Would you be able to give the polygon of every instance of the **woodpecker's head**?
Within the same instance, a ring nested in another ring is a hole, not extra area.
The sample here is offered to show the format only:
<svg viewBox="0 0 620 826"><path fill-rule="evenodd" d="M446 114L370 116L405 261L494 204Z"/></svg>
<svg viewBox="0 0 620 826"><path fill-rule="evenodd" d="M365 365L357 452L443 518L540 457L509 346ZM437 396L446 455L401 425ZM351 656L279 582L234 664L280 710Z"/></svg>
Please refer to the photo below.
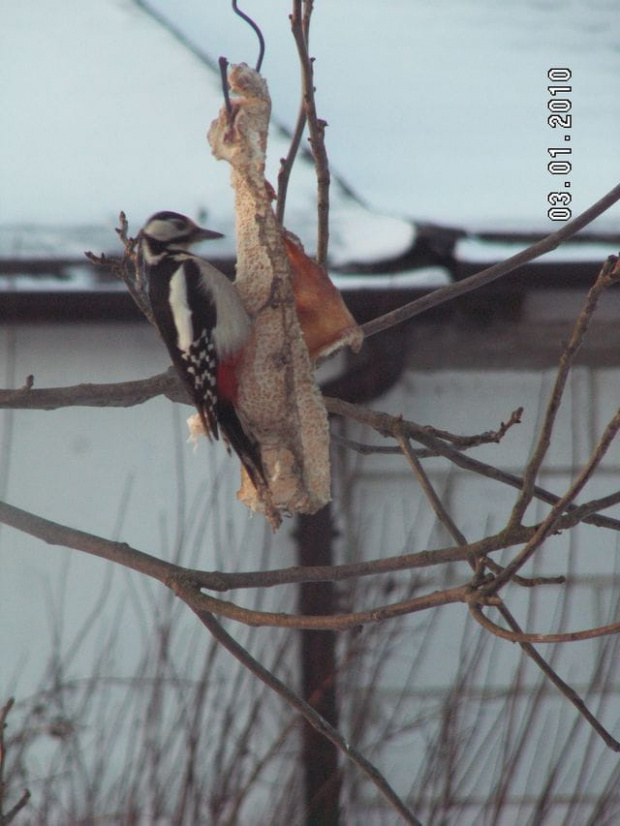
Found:
<svg viewBox="0 0 620 826"><path fill-rule="evenodd" d="M202 228L197 225L189 218L181 214L170 211L162 211L152 215L141 231L140 235L141 239L147 242L154 252L166 249L187 250L193 244L203 240L214 239L223 237L221 233Z"/></svg>

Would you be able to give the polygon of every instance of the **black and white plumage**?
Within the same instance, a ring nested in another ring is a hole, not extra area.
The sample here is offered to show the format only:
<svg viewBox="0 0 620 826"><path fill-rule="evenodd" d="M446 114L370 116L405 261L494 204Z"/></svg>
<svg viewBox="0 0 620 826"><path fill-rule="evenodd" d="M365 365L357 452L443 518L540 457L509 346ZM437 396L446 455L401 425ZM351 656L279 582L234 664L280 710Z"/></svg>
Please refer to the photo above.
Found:
<svg viewBox="0 0 620 826"><path fill-rule="evenodd" d="M204 259L189 252L189 246L197 241L221 237L219 233L201 228L187 217L175 212L165 211L156 213L147 222L139 234L138 267L147 284L154 319L174 364L196 406L206 433L217 439L221 430L227 445L234 449L256 487L267 484L257 444L246 432L235 409L237 394L236 368L251 331L251 322L234 285L223 274Z"/></svg>

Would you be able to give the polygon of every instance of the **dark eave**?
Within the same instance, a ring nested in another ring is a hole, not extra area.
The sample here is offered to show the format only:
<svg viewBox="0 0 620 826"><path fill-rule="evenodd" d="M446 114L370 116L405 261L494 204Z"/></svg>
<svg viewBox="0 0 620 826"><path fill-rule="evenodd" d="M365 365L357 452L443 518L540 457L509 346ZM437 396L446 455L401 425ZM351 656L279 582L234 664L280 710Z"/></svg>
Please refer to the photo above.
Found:
<svg viewBox="0 0 620 826"><path fill-rule="evenodd" d="M37 258L0 258L0 321L120 321L139 320L141 316L123 285L102 268L93 266L86 258ZM459 243L473 237L458 229L417 223L415 243L400 257L362 264L354 263L332 269L348 305L360 324L430 292L428 287L395 285L389 278L396 274L422 275L431 268L443 272L446 279L459 281L499 261L485 254L484 260L467 260ZM503 320L516 321L520 316L525 296L541 290L584 291L591 285L606 255L617 253L620 243L620 236L607 237L583 233L563 246L562 261L545 256L478 291L415 318L416 325L455 318L470 319L473 324L488 324ZM514 251L540 239L536 235L487 233L475 236L476 251L493 252L495 244L515 244ZM234 272L234 260L220 259L212 262L231 277ZM583 245L596 243L596 260L577 253ZM372 277L373 289L364 289L364 277ZM377 288L377 283L385 275L387 288Z"/></svg>

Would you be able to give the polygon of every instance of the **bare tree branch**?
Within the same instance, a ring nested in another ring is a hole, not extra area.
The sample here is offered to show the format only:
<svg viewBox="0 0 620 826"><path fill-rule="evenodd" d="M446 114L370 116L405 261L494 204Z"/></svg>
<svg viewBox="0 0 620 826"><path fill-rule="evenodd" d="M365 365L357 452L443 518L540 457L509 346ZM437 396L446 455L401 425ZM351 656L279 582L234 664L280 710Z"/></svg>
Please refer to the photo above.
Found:
<svg viewBox="0 0 620 826"><path fill-rule="evenodd" d="M255 660L224 631L204 605L223 604L202 595L192 582L190 572L131 548L124 543L117 543L59 525L0 502L0 521L39 538L51 544L60 544L106 558L153 577L172 588L175 593L183 599L215 637L248 668L288 703L299 711L315 727L333 742L356 765L368 776L395 809L411 824L418 823L378 770L355 749L346 742L343 737L307 704ZM266 612L248 612L253 615L266 617L282 615L271 615ZM222 614L235 617L236 611L224 609ZM370 616L372 612L367 612L371 621L379 621L383 616Z"/></svg>
<svg viewBox="0 0 620 826"><path fill-rule="evenodd" d="M430 309L488 284L510 273L527 263L555 249L602 214L620 199L620 185L618 185L585 211L554 233L507 259L459 282L436 290L425 296L362 325L363 334L367 337L388 329Z"/></svg>
<svg viewBox="0 0 620 826"><path fill-rule="evenodd" d="M365 575L403 569L403 562L409 561L411 568L423 564L441 564L439 560L453 557L453 550L430 551L409 555L409 560L396 556L389 565L389 560L381 559L374 563L307 569L302 567L271 572L256 572L252 574L230 574L201 572L186 569L133 548L126 543L116 542L53 522L0 501L0 522L42 540L48 544L62 546L88 553L150 576L168 587L191 607L207 611L254 626L270 626L309 629L340 630L380 621L440 605L468 601L471 597L469 585L465 585L404 601L381 606L365 611L325 617L254 611L202 594L201 589L227 590L242 587L261 587L302 582L350 578L355 575ZM487 554L494 543L484 539L479 546ZM461 560L466 558L466 552L458 548ZM488 604L496 604L495 597Z"/></svg>
<svg viewBox="0 0 620 826"><path fill-rule="evenodd" d="M0 708L0 826L7 826L12 823L19 812L26 806L31 795L29 790L24 790L17 803L13 805L9 811L5 812L4 808L6 789L5 783L6 747L4 735L4 731L6 726L6 720L14 704L13 698L9 698L2 708Z"/></svg>
<svg viewBox="0 0 620 826"><path fill-rule="evenodd" d="M472 599L480 600L489 605L498 605L498 597L480 597L478 591L474 597L469 584L433 592L423 596L379 606L368 610L337 615L297 615L279 612L256 611L197 592L194 586L185 579L172 582L171 586L177 595L193 609L207 610L211 613L255 627L279 627L309 630L343 631L450 604L467 602Z"/></svg>
<svg viewBox="0 0 620 826"><path fill-rule="evenodd" d="M303 86L303 58L300 54L302 78L302 95L295 127L287 155L282 159L278 176L278 185L276 215L277 221L283 226L284 218L289 180L297 155L307 120L307 110L305 98L305 90ZM293 0L293 11L289 18L292 27L301 27L301 36L307 45L309 42L309 34L310 12L307 18L301 13L301 0ZM304 29L304 20L306 24Z"/></svg>
<svg viewBox="0 0 620 826"><path fill-rule="evenodd" d="M15 390L0 390L0 409L44 410L49 411L67 407L83 406L90 407L129 407L141 404L162 395L174 401L181 401L190 404L190 400L173 368L147 379L109 384L82 384L62 388L34 388L34 378L29 376L24 386Z"/></svg>
<svg viewBox="0 0 620 826"><path fill-rule="evenodd" d="M167 371L144 380L106 384L83 384L60 388L33 388L34 378L30 375L22 388L0 390L0 409L54 410L74 406L101 407L128 407L141 404L162 394L171 401L192 405L173 368ZM408 436L427 446L432 456L443 456L459 467L521 490L523 485L522 478L467 456L434 436L433 430L408 420L330 397L324 397L325 405L330 413L348 418L371 427L383 436L394 436L394 427L403 421ZM573 515L574 521L567 520L563 526L568 527L580 521L614 530L620 530L620 521L597 513L620 502L620 492L577 506L570 506L567 511ZM560 497L539 486L534 487L534 496L553 505ZM485 433L478 437L464 437L465 440L487 438ZM401 453L400 447L387 449L392 453Z"/></svg>
<svg viewBox="0 0 620 826"><path fill-rule="evenodd" d="M454 522L441 501L417 457L413 451L405 431L402 421L396 434L396 438L413 471L413 472L438 519L447 529L453 539L461 546L467 546L467 540Z"/></svg>
<svg viewBox="0 0 620 826"><path fill-rule="evenodd" d="M569 370L586 333L600 293L620 277L618 259L610 256L591 291L561 361L536 450L522 480L462 455L461 449L502 439L508 429L520 420L520 409L498 431L474 436L459 436L329 398L324 400L328 410L371 426L382 436L394 438L421 485L439 519L455 539L456 547L327 568L303 568L230 574L186 570L121 544L62 526L0 503L0 521L54 544L60 544L100 556L146 574L168 586L216 635L214 614L250 625L306 629L343 630L457 602L466 603L473 618L489 632L517 643L578 710L612 749L620 751L620 745L600 724L577 695L533 648L532 643L566 642L603 636L620 630L620 622L581 631L549 634L524 633L496 592L511 580L529 586L562 581L562 577L525 579L517 573L552 532L586 520L618 531L620 522L594 512L620 502L619 491L575 507L574 500L592 476L620 428L620 410L610 422L588 462L564 496L558 497L534 485L547 450ZM203 593L202 589L221 591L237 588L254 588L306 581L338 580L442 564L448 561L467 561L474 569L474 580L459 586L336 616L308 616L250 610ZM418 453L411 447L411 439L460 466L521 489L510 523L499 535L469 544L449 515L423 469ZM144 381L109 385L82 385L72 388L34 390L31 376L20 390L0 391L0 408L52 409L71 405L128 406L162 394L175 401L189 401L175 374L171 371ZM534 496L553 504L548 516L537 526L522 526L522 516ZM489 558L490 552L517 545L524 546L504 568ZM125 276L131 280L131 239L127 239L126 221L118 232L125 241ZM510 628L505 629L488 619L483 612L483 605L496 607ZM134 288L138 301L141 288Z"/></svg>
<svg viewBox="0 0 620 826"><path fill-rule="evenodd" d="M298 712L317 730L333 743L345 757L357 766L373 784L405 822L414 826L421 826L420 822L412 814L376 767L371 763L334 728L307 703L292 691L273 674L265 668L228 634L211 613L193 608L194 612L205 626L226 649L253 674L270 688L289 705Z"/></svg>
<svg viewBox="0 0 620 826"><path fill-rule="evenodd" d="M315 163L318 187L317 204L318 218L317 261L320 266L326 267L329 236L329 195L330 177L329 166L324 137L326 122L318 118L316 110L313 63L314 59L309 56L309 37L310 19L313 7L313 0L293 0L293 11L290 18L292 31L298 51L302 73L303 104L309 131L309 140ZM302 119L297 119L299 128Z"/></svg>
<svg viewBox="0 0 620 826"><path fill-rule="evenodd" d="M597 719L574 689L565 682L544 659L530 642L519 642L521 649L538 667L571 703L582 717L589 723L609 748L615 751L620 751L620 744ZM501 615L515 633L522 633L519 625L505 604L503 602L499 610ZM476 603L470 603L469 608L471 613Z"/></svg>
<svg viewBox="0 0 620 826"><path fill-rule="evenodd" d="M593 453L583 469L578 475L568 490L553 507L548 515L537 528L535 533L522 550L492 581L481 589L484 594L494 594L509 581L512 576L530 559L533 554L543 543L548 536L557 529L563 512L572 502L590 479L607 451L611 443L620 429L620 409L607 426Z"/></svg>
<svg viewBox="0 0 620 826"><path fill-rule="evenodd" d="M569 642L579 638L573 634L563 635L563 639L551 640L548 635L538 635L524 634L502 599L499 599L495 606L513 631L505 631L485 617L481 605L474 600L468 602L470 613L484 627L496 634L519 644L522 650L543 672L569 700L599 734L608 746L616 750L620 750L620 745L592 714L573 689L564 682L554 670L533 647L530 643L544 641ZM397 434L397 438L412 467L415 475L439 519L460 546L467 546L467 541L447 512L416 456L412 452L407 438L402 431ZM471 587L484 593L484 570L488 560L482 557L475 559L470 556L469 561L475 572ZM601 636L620 630L620 624L615 624L589 632L583 632L588 636ZM497 570L495 579L491 579L491 585L501 576L505 576L505 569Z"/></svg>
<svg viewBox="0 0 620 826"><path fill-rule="evenodd" d="M428 550L354 563L331 566L292 567L281 569L226 573L185 569L133 548L126 543L116 542L54 522L0 501L0 522L37 538L47 543L79 550L119 564L152 577L169 586L176 580L186 581L197 588L221 592L241 589L273 587L304 582L343 581L350 579L429 567L471 559L486 558L488 554L526 541L534 535L538 527L520 528L509 536L505 532L470 543L465 547L458 545L435 550Z"/></svg>
<svg viewBox="0 0 620 826"><path fill-rule="evenodd" d="M611 623L593 628L577 631L541 634L537 633L518 632L506 629L489 619L482 611L481 607L474 603L470 603L470 611L478 623L496 636L512 642L528 642L538 644L552 644L588 640L610 635L620 632L620 622Z"/></svg>
<svg viewBox="0 0 620 826"><path fill-rule="evenodd" d="M331 397L324 397L325 404L330 413L348 418L369 426L384 437L394 436L399 428L403 428L407 436L425 445L436 454L443 456L459 467L475 472L520 490L523 484L523 479L465 455L429 433L426 428L414 422L382 412L374 411L368 408ZM589 523L614 530L620 530L620 520L592 513L592 508L585 505L581 506L570 505L567 509L567 514L574 514L575 519ZM534 491L535 497L552 504L558 503L560 497L536 485ZM612 506L620 502L620 494L616 493L598 501L603 508Z"/></svg>
<svg viewBox="0 0 620 826"><path fill-rule="evenodd" d="M459 545L433 550L425 550L407 554L377 558L361 562L329 566L299 566L267 571L263 570L248 572L204 572L193 570L189 573L199 586L210 590L221 591L259 587L273 587L288 584L304 582L340 581L357 578L429 567L484 557L488 554L526 541L537 530L535 526L529 528L522 528L508 537L504 532L483 538L464 547Z"/></svg>
<svg viewBox="0 0 620 826"><path fill-rule="evenodd" d="M98 256L88 250L85 255L93 263L111 270L111 272L123 281L138 308L155 327L148 294L148 285L142 281L140 272L137 267L137 257L136 248L138 239L128 236L129 226L125 212L121 211L119 215L119 227L115 230L123 244L123 254L121 259L111 259L103 255Z"/></svg>
<svg viewBox="0 0 620 826"><path fill-rule="evenodd" d="M521 496L517 499L508 524L516 524L520 522L533 497L534 484L550 445L557 414L560 408L568 376L575 357L584 340L599 299L602 293L620 278L619 259L611 255L602 268L595 282L588 293L584 307L577 320L570 339L565 347L561 357L554 385L552 389L544 419L533 454L526 468Z"/></svg>
<svg viewBox="0 0 620 826"><path fill-rule="evenodd" d="M154 578L165 584L174 577L183 576L185 569L135 549L123 542L116 542L54 522L4 502L0 502L0 522L39 539L48 544L78 550L116 563Z"/></svg>

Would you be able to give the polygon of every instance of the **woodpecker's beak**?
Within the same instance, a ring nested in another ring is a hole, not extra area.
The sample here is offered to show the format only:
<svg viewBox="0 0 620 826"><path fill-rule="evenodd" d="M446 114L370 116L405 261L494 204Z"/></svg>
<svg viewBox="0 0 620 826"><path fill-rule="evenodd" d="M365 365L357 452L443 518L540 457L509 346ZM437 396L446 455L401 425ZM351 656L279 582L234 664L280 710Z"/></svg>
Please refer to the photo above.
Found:
<svg viewBox="0 0 620 826"><path fill-rule="evenodd" d="M213 240L225 237L221 233L196 226L195 230L192 235L191 243L197 243L204 240Z"/></svg>

